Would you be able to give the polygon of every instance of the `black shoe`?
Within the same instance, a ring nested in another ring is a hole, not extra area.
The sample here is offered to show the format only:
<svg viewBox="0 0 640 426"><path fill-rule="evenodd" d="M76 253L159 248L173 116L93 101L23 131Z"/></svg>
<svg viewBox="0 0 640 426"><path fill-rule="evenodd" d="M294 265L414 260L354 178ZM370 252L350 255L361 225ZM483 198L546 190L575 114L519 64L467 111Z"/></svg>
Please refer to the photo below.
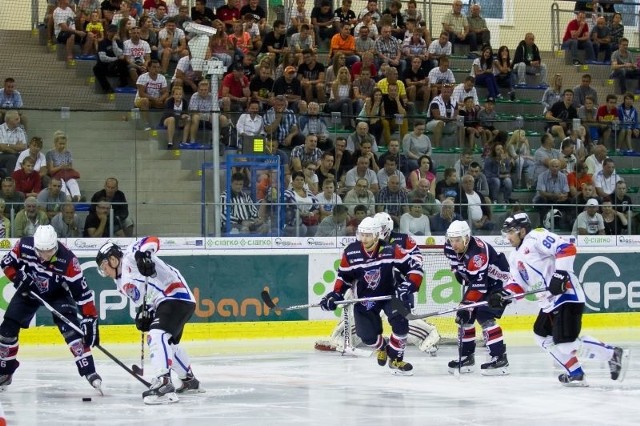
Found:
<svg viewBox="0 0 640 426"><path fill-rule="evenodd" d="M183 393L201 393L206 391L200 387L200 382L195 378L193 374L188 374L185 379L181 379L182 383L180 387L176 389L176 393L182 394Z"/></svg>
<svg viewBox="0 0 640 426"><path fill-rule="evenodd" d="M580 60L576 59L573 60L573 65L580 65L582 64Z"/></svg>
<svg viewBox="0 0 640 426"><path fill-rule="evenodd" d="M176 394L175 389L171 381L170 372L161 376L155 378L148 390L143 392L142 395L144 403L150 405L158 405L178 402L179 400Z"/></svg>
<svg viewBox="0 0 640 426"><path fill-rule="evenodd" d="M486 375L508 375L509 373L508 367L509 365L506 353L501 355L499 356L494 356L490 362L481 365L481 374Z"/></svg>
<svg viewBox="0 0 640 426"><path fill-rule="evenodd" d="M582 373L578 374L571 375L565 374L560 374L558 377L559 381L561 382L563 386L572 387L588 387L588 383L586 382L585 375Z"/></svg>
<svg viewBox="0 0 640 426"><path fill-rule="evenodd" d="M169 150L173 149L174 144L171 142L170 141L167 145L167 149Z"/></svg>
<svg viewBox="0 0 640 426"><path fill-rule="evenodd" d="M458 369L461 374L470 373L474 370L471 367L475 366L475 361L474 354L469 354L471 355L461 357L461 362L457 359L453 360L448 363L449 373L453 375Z"/></svg>

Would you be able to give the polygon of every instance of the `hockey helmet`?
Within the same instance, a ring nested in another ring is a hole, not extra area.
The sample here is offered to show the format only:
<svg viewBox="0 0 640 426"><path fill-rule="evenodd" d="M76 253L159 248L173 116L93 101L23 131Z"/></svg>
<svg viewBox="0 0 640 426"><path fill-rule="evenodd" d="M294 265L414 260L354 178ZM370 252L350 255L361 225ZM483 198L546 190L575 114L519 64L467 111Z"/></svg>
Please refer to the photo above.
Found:
<svg viewBox="0 0 640 426"><path fill-rule="evenodd" d="M377 221L373 218L369 217L365 217L358 226L357 233L357 239L361 241L361 234L373 234L375 240L379 240L381 231L380 226Z"/></svg>
<svg viewBox="0 0 640 426"><path fill-rule="evenodd" d="M33 236L34 240L34 248L39 251L49 251L57 248L58 241L57 240L57 234L53 226L49 225L40 225L36 230Z"/></svg>
<svg viewBox="0 0 640 426"><path fill-rule="evenodd" d="M446 237L447 239L459 237L463 237L470 238L471 234L470 228L467 222L459 220L454 220L449 226L446 233Z"/></svg>
<svg viewBox="0 0 640 426"><path fill-rule="evenodd" d="M529 217L524 211L508 217L503 223L502 232L504 234L513 231L517 231L524 228L528 232L532 229L532 225Z"/></svg>
<svg viewBox="0 0 640 426"><path fill-rule="evenodd" d="M394 223L392 219L388 213L384 212L380 212L375 214L374 218L380 227L380 238L385 240L388 238L394 227Z"/></svg>
<svg viewBox="0 0 640 426"><path fill-rule="evenodd" d="M558 223L562 218L562 213L560 210L556 209L550 209L545 216L544 221L543 223L545 228L550 229L554 229L552 228L558 227Z"/></svg>
<svg viewBox="0 0 640 426"><path fill-rule="evenodd" d="M106 276L102 270L101 265L106 261L112 256L114 256L120 259L123 257L123 253L119 246L114 243L110 241L102 246L98 251L95 261L96 261L98 272L101 276Z"/></svg>

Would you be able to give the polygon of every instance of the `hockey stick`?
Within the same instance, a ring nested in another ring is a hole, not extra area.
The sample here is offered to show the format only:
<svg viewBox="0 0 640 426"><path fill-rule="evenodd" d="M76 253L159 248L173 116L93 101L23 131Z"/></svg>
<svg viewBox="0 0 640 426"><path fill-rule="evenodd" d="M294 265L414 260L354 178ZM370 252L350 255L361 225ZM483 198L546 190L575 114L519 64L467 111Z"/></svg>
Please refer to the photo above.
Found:
<svg viewBox="0 0 640 426"><path fill-rule="evenodd" d="M465 305L461 305L451 308L439 311L430 312L425 314L414 314L408 309L399 300L394 298L391 303L393 310L398 312L409 320L422 319L434 316L444 315L450 313L456 312L463 309L472 309L478 307L487 305L488 301L481 301ZM505 296L503 300L510 300L523 297L534 294L547 291L547 288L541 288L533 291Z"/></svg>
<svg viewBox="0 0 640 426"><path fill-rule="evenodd" d="M83 331L69 319L63 315L47 302L34 292L30 291L31 296L42 303L44 307L75 331L82 336L84 336ZM138 376L128 367L121 361L107 350L98 344L94 345L113 361L134 377L148 388L151 386L151 383Z"/></svg>
<svg viewBox="0 0 640 426"><path fill-rule="evenodd" d="M144 350L145 344L145 332L141 330L141 343L140 341L141 348L140 363L140 367L134 364L131 369L136 374L140 376L144 376L144 356L145 348ZM146 299L148 282L148 278L149 277L145 276L145 289L142 306L143 311L146 311L147 306L146 303Z"/></svg>
<svg viewBox="0 0 640 426"><path fill-rule="evenodd" d="M310 308L320 307L320 303L316 303L299 305L295 305L287 307L279 307L272 299L268 291L264 289L261 293L261 297L264 303L271 309L278 311L288 311L305 309ZM392 299L392 296L389 295L385 296L379 296L366 298L362 298L338 301L334 301L337 306L343 305L349 305L362 302L372 302L377 301L388 300Z"/></svg>

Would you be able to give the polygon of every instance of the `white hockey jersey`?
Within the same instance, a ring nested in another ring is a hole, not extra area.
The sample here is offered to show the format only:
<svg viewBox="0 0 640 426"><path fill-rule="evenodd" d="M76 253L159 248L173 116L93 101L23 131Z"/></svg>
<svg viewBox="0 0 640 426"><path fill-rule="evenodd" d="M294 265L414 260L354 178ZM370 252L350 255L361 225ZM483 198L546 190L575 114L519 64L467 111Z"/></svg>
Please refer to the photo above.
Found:
<svg viewBox="0 0 640 426"><path fill-rule="evenodd" d="M537 228L528 233L519 247L510 253L509 258L510 270L513 280L526 291L531 291L543 288L547 288L553 274L556 270L562 270L568 272L570 276L571 284L565 293L555 296L546 291L537 294L539 306L545 312L551 312L556 307L564 303L585 303L585 296L582 287L574 273L573 268L576 252L576 247L562 237L543 228Z"/></svg>
<svg viewBox="0 0 640 426"><path fill-rule="evenodd" d="M185 279L177 269L167 264L155 254L159 249L159 239L151 236L142 239L129 246L123 253L121 276L116 281L118 290L131 299L136 306L141 306L144 297L148 306L154 311L160 303L166 300L180 300L195 303L195 299ZM138 270L135 257L135 251L151 251L156 270L156 276L148 277L148 281L145 286L145 278Z"/></svg>

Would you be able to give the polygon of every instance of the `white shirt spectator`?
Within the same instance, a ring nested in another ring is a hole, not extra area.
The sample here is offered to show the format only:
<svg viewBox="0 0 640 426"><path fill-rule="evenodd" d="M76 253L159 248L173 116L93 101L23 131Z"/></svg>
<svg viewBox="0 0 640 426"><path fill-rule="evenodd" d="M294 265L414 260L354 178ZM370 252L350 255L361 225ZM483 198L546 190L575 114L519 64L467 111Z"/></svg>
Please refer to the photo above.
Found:
<svg viewBox="0 0 640 426"><path fill-rule="evenodd" d="M42 167L46 167L46 158L44 154L40 152L35 160L34 171L39 172ZM22 163L26 157L31 155L28 148L19 154L14 171L22 170Z"/></svg>
<svg viewBox="0 0 640 426"><path fill-rule="evenodd" d="M161 73L157 75L155 81L151 78L148 72L139 76L136 82L136 85L141 85L145 86L147 94L151 97L156 98L160 97L161 93L163 89L168 87L166 79ZM139 93L136 93L136 100L140 99L139 98Z"/></svg>
<svg viewBox="0 0 640 426"><path fill-rule="evenodd" d="M423 214L420 218L416 218L409 213L405 213L400 217L399 231L413 236L427 236L431 235L430 224L429 217Z"/></svg>
<svg viewBox="0 0 640 426"><path fill-rule="evenodd" d="M356 186L356 182L360 176L358 176L356 167L351 168L346 174L345 179L345 186L348 188L352 188ZM364 178L368 181L370 187L372 184L378 184L377 174L370 168L366 170L365 175L361 177Z"/></svg>
<svg viewBox="0 0 640 426"><path fill-rule="evenodd" d="M111 24L114 25L119 25L120 22L123 18L121 13L117 13L113 16ZM130 16L129 15L126 29L130 29L136 26L136 21L134 17Z"/></svg>
<svg viewBox="0 0 640 426"><path fill-rule="evenodd" d="M151 50L150 46L147 41L140 39L138 44L134 44L130 39L125 41L124 42L124 52L125 56L132 58L137 65L143 64L145 59L145 55L151 54Z"/></svg>
<svg viewBox="0 0 640 426"><path fill-rule="evenodd" d="M473 194L466 194L468 201L468 215L471 220L475 221L479 221L483 216L483 212L481 206L481 198L475 190Z"/></svg>
<svg viewBox="0 0 640 426"><path fill-rule="evenodd" d="M75 30L75 20L76 16L70 6L64 9L58 7L53 11L54 27L55 37L57 38L61 30L60 24L64 23L67 24L69 30Z"/></svg>
<svg viewBox="0 0 640 426"><path fill-rule="evenodd" d="M605 177L603 170L601 170L596 174L594 175L593 180L595 188L599 188L606 194L614 194L617 182L622 180L622 177L614 171L609 177Z"/></svg>
<svg viewBox="0 0 640 426"><path fill-rule="evenodd" d="M452 56L452 44L448 40L444 47L440 44L438 39L434 39L431 43L428 48L428 53L443 56Z"/></svg>
<svg viewBox="0 0 640 426"><path fill-rule="evenodd" d="M176 28L174 32L170 47L173 49L178 47L181 41L181 40L185 39L185 34L183 30ZM159 31L158 36L159 43L158 48L160 54L163 49L160 43L163 40L169 37L167 29L163 27L163 29Z"/></svg>
<svg viewBox="0 0 640 426"><path fill-rule="evenodd" d="M390 177L384 168L382 168L378 171L377 176L378 182L381 189L387 186L389 177ZM400 183L401 188L406 188L406 179L403 173L399 170L395 170L394 174L398 176Z"/></svg>
<svg viewBox="0 0 640 426"><path fill-rule="evenodd" d="M175 82L177 74L176 74L178 70L182 71L185 75L185 76L191 80L193 80L195 76L195 73L191 65L191 60L189 56L185 56L180 58L176 65L176 69L172 78L171 81L173 83Z"/></svg>
<svg viewBox="0 0 640 426"><path fill-rule="evenodd" d="M594 216L590 216L587 211L582 211L577 217L572 230L572 235L578 235L578 228L586 229L588 235L597 235L600 231L605 229L604 224L603 218L601 214L596 212Z"/></svg>
<svg viewBox="0 0 640 426"><path fill-rule="evenodd" d="M448 69L444 72L441 71L439 67L435 67L429 72L428 77L430 84L437 84L448 83L455 84L455 77L451 69Z"/></svg>
<svg viewBox="0 0 640 426"><path fill-rule="evenodd" d="M245 113L240 116L236 125L236 128L238 136L245 134L246 135L265 135L263 117L259 114L257 114L252 118L251 114Z"/></svg>
<svg viewBox="0 0 640 426"><path fill-rule="evenodd" d="M470 91L466 91L464 87L464 83L459 83L454 89L451 96L458 104L462 104L467 97L472 96L474 99L474 105L479 107L479 101L476 88L477 87L473 86Z"/></svg>
<svg viewBox="0 0 640 426"><path fill-rule="evenodd" d="M377 27L373 21L373 19L370 24L366 26L369 28L369 38L373 39L374 40L378 38L379 33ZM363 22L359 22L355 27L353 33L356 37L356 39L358 35L361 27L367 25Z"/></svg>
<svg viewBox="0 0 640 426"><path fill-rule="evenodd" d="M23 105L21 94L16 90L13 91L12 95L5 95L5 89L1 87L0 92L0 108L7 109L17 109L22 107Z"/></svg>
<svg viewBox="0 0 640 426"><path fill-rule="evenodd" d="M27 143L27 136L25 131L22 126L18 126L14 129L10 129L5 122L0 127L0 143L11 145L15 145L20 143L25 144Z"/></svg>

